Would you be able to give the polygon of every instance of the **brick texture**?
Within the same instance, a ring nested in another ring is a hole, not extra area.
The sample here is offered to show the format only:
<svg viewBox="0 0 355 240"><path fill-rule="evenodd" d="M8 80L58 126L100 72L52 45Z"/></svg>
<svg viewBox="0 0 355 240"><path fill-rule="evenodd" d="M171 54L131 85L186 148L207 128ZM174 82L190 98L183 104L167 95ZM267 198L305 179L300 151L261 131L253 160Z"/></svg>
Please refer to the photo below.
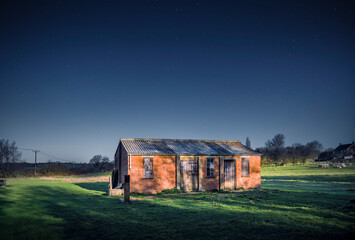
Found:
<svg viewBox="0 0 355 240"><path fill-rule="evenodd" d="M123 183L124 174L129 174L131 179L131 192L144 193L158 193L165 189L170 189L176 187L176 177L175 156L153 156L153 179L147 179L143 178L143 156L131 156L131 169L129 169L129 157L122 147L121 164L121 171L122 173L121 178ZM236 159L236 188L242 187L246 189L251 188L261 188L261 182L260 156L249 156L249 165L250 173L248 177L242 177L241 164L241 156L224 156L224 159ZM219 189L219 163L220 159L218 155L215 158L215 176L207 178L207 156L200 156L202 164L202 187L199 188L203 191L208 190Z"/></svg>
<svg viewBox="0 0 355 240"><path fill-rule="evenodd" d="M202 190L208 190L206 191L217 189L219 188L219 158L217 157L216 156L214 162L215 164L214 169L215 167L215 172L214 177L207 177L207 157L203 155L202 160L203 175L202 178Z"/></svg>
<svg viewBox="0 0 355 240"><path fill-rule="evenodd" d="M175 164L175 156L154 156L153 161L153 179L147 179L143 178L143 156L131 156L131 169L128 169L128 173L131 177L131 192L148 193L156 193L161 191L165 189L170 189L176 187L175 177L176 179Z"/></svg>
<svg viewBox="0 0 355 240"><path fill-rule="evenodd" d="M249 161L249 165L250 173L248 177L242 176L241 157L238 157L237 161L236 176L237 184L237 188L238 188L242 187L246 189L251 188L260 188L261 186L261 175L260 160L260 156L250 156Z"/></svg>

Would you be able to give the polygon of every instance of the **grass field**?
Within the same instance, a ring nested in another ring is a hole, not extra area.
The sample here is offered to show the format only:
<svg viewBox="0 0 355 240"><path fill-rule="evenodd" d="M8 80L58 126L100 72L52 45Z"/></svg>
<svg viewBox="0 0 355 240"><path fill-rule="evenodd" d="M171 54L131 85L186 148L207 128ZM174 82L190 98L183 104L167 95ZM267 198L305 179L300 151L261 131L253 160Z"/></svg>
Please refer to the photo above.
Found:
<svg viewBox="0 0 355 240"><path fill-rule="evenodd" d="M318 239L350 239L355 233L355 167L322 169L311 166L297 166L295 167L263 167L262 172L262 191L247 191L239 193L202 193L186 195L134 195L135 201L127 205L118 202L118 198L106 196L107 182L64 182L60 180L42 180L38 178L20 178L8 179L8 186L0 188L0 239L162 239Z"/></svg>

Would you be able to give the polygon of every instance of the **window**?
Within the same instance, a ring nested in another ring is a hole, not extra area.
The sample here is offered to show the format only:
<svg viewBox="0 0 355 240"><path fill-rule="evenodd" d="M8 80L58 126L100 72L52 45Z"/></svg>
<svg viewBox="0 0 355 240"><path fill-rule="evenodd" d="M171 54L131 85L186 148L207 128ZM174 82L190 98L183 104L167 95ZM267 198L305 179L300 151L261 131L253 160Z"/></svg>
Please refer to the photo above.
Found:
<svg viewBox="0 0 355 240"><path fill-rule="evenodd" d="M197 173L198 168L197 167L197 163L195 162L191 163L190 164L191 173L196 175Z"/></svg>
<svg viewBox="0 0 355 240"><path fill-rule="evenodd" d="M249 176L249 159L247 158L242 158L242 176Z"/></svg>
<svg viewBox="0 0 355 240"><path fill-rule="evenodd" d="M144 159L143 157L143 178L153 178L153 158L149 157L145 157Z"/></svg>
<svg viewBox="0 0 355 240"><path fill-rule="evenodd" d="M214 158L207 158L207 177L215 177L214 166Z"/></svg>
<svg viewBox="0 0 355 240"><path fill-rule="evenodd" d="M185 173L193 175L197 175L198 171L196 170L198 170L197 163L196 161L192 161L184 160L185 161L181 161L181 163L180 170L183 175Z"/></svg>

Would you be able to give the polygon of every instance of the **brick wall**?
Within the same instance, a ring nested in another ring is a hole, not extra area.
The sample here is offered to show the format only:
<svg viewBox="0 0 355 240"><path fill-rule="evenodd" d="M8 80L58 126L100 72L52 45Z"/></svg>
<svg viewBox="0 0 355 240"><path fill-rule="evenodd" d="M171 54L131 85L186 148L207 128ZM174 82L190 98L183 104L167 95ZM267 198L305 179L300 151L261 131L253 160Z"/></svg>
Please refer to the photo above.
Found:
<svg viewBox="0 0 355 240"><path fill-rule="evenodd" d="M153 156L153 179L143 179L143 156L131 156L131 169L129 169L129 157L122 147L121 155L122 159L122 174L121 178L123 183L125 174L129 174L131 177L131 192L148 193L156 193L166 189L170 189L176 187L176 177L175 156ZM248 177L240 176L242 175L241 162L241 157L237 156L227 156L223 159L233 158L236 159L236 187L251 188L257 188L261 187L260 156L249 156L249 165L250 173ZM215 178L207 178L207 156L200 156L202 164L202 186L201 190L208 190L219 189L219 164L220 158L215 156Z"/></svg>
<svg viewBox="0 0 355 240"><path fill-rule="evenodd" d="M207 178L207 158L206 156L202 156L202 168L203 172L202 181L202 190L208 190L206 191L217 189L219 189L219 157L215 157L214 164L215 164L214 169L215 167L215 177L211 178Z"/></svg>
<svg viewBox="0 0 355 240"><path fill-rule="evenodd" d="M131 156L131 169L128 169L128 173L131 177L131 192L148 193L156 193L161 191L165 189L170 189L176 187L175 177L176 179L175 160L175 156L153 156L153 179L143 179L143 156Z"/></svg>
<svg viewBox="0 0 355 240"><path fill-rule="evenodd" d="M238 157L237 162L236 172L237 188L242 187L247 189L248 188L260 188L261 186L261 175L260 160L260 156L250 156L249 161L249 166L250 172L249 177L242 176L242 170L241 157Z"/></svg>

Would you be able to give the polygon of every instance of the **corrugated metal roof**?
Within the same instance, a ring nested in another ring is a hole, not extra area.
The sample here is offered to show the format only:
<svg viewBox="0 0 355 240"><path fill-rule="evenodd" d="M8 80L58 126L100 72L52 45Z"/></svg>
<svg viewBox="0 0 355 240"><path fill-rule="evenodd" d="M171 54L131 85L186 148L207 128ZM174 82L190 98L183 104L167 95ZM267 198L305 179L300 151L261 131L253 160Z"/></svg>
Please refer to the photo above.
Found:
<svg viewBox="0 0 355 240"><path fill-rule="evenodd" d="M120 139L121 142L126 150L128 154L135 155L217 155L221 156L236 155L261 155L261 154L245 146L238 141L221 141L211 140L169 139Z"/></svg>

